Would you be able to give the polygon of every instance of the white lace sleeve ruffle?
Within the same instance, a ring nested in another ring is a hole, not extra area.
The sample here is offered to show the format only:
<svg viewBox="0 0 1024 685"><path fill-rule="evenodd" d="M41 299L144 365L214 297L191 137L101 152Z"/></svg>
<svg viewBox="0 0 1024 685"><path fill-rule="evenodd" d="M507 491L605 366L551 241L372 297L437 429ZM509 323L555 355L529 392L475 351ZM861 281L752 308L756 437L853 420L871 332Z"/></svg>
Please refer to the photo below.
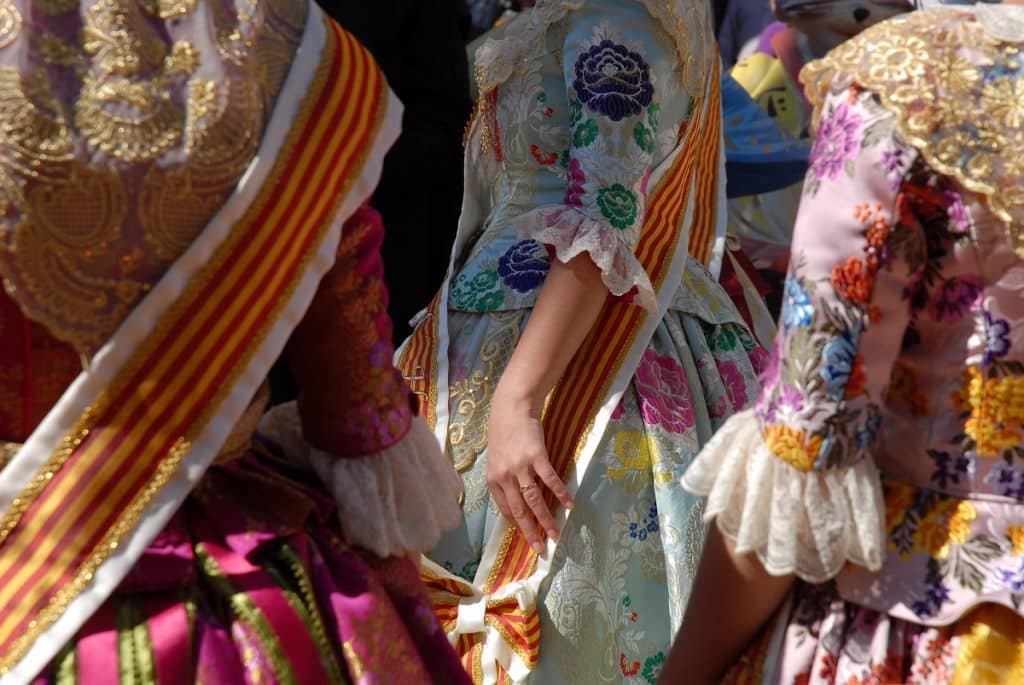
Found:
<svg viewBox="0 0 1024 685"><path fill-rule="evenodd" d="M647 273L634 254L630 245L620 238L617 231L609 225L591 218L577 208L563 205L545 205L534 209L516 218L515 224L521 237L530 238L554 248L558 259L564 264L585 251L599 269L605 285L614 296L621 296L636 288L636 294L632 302L651 312L657 312L658 307L656 295Z"/></svg>
<svg viewBox="0 0 1024 685"><path fill-rule="evenodd" d="M755 552L768 572L774 575L795 574L806 582L819 583L834 578L848 561L875 571L881 568L885 552L884 514L885 506L878 472L871 460L863 460L851 466L822 471L803 472L775 456L763 441L758 420L752 408L731 417L705 446L682 478L683 487L695 494L707 496L705 520L717 517L720 530L735 543L737 553Z"/></svg>
<svg viewBox="0 0 1024 685"><path fill-rule="evenodd" d="M340 458L317 449L304 440L296 404L292 402L272 408L264 417L259 429L261 434L281 447L287 457L314 470L334 497L343 534L347 543L367 549L382 557L425 551L435 546L444 532L457 526L462 517L459 497L462 492L461 479L441 452L436 437L421 417L415 417L407 434L402 440L382 452L359 458Z"/></svg>

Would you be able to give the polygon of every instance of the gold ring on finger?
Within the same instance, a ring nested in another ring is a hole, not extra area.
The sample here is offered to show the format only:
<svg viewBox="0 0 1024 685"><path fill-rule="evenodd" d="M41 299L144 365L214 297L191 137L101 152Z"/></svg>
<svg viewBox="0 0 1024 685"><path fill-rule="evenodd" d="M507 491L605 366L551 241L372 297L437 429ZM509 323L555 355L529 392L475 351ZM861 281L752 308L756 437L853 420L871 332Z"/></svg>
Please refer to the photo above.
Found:
<svg viewBox="0 0 1024 685"><path fill-rule="evenodd" d="M536 482L529 482L531 483L520 485L519 488L521 493L524 493L532 489L537 487Z"/></svg>

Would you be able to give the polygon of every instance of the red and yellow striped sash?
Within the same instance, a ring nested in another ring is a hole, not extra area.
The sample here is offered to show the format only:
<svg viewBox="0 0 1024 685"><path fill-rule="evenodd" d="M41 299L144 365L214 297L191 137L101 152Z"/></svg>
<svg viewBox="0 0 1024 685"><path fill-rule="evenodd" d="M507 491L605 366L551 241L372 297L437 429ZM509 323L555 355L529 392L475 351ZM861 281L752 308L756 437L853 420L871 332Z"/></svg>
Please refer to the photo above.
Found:
<svg viewBox="0 0 1024 685"><path fill-rule="evenodd" d="M699 114L681 134L681 152L652 194L636 252L658 294L676 286L666 281L681 240L689 227L688 253L706 265L711 261L716 234L719 196L719 157L721 150L721 107L717 60L706 97L696 107ZM548 399L543 418L547 448L554 468L565 481L575 466L594 427L597 414L609 396L611 386L638 342L636 337L651 314L643 309L609 299L597 322ZM428 310L429 319L418 326L400 358L400 365L421 401L427 419L435 426L438 395L438 355L448 351L439 349L444 304L437 295ZM539 657L540 628L536 608L523 610L513 598L486 602L485 624L495 627L513 650L531 670ZM488 598L509 584L529 578L536 569L538 557L518 529L511 525L506 531L485 584L478 591ZM424 571L423 578L431 590L440 620L450 632L456 625L460 604L473 595L471 586ZM460 634L456 647L469 673L480 683L485 634ZM692 225L683 227L684 215L693 204ZM498 665L498 682L512 682ZM549 506L556 505L549 492Z"/></svg>
<svg viewBox="0 0 1024 685"><path fill-rule="evenodd" d="M382 75L364 48L330 22L316 74L266 180L246 213L232 225L229 233L125 363L3 515L0 528L0 673L7 672L90 584L95 574L144 516L169 479L189 459L191 446L213 418L265 339L329 231L342 198L361 169L384 112L387 92Z"/></svg>

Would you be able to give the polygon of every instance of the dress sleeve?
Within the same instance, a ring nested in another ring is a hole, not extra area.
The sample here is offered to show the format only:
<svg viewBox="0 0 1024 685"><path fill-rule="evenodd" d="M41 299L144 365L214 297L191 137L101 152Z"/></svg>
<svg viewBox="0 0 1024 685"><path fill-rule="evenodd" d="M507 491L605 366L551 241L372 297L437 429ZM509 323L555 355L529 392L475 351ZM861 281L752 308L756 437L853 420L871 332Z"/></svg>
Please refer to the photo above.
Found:
<svg viewBox="0 0 1024 685"><path fill-rule="evenodd" d="M286 353L299 388L298 401L273 408L261 423L261 433L280 446L289 456L310 463L335 497L342 529L347 541L386 556L429 549L438 542L441 533L461 521L460 504L461 480L445 458L431 429L413 412L410 390L392 364L391 323L387 313L387 296L380 253L384 230L378 213L365 207L346 222L333 267L324 277L310 307L290 339Z"/></svg>
<svg viewBox="0 0 1024 685"><path fill-rule="evenodd" d="M601 270L603 282L614 296L630 296L633 302L654 312L658 306L649 277L633 253L646 215L648 184L660 132L659 105L665 91L671 91L678 61L671 39L639 3L617 10L614 25L605 12L585 9L569 14L563 45L550 47L561 52L569 106L570 143L568 151L567 186L563 205L543 205L520 217L517 224L521 235L551 247L559 260L565 262L585 252Z"/></svg>
<svg viewBox="0 0 1024 685"><path fill-rule="evenodd" d="M847 561L878 570L884 558L884 502L873 454L881 425L883 397L910 318L904 292L913 274L907 258L923 235L907 191L907 179L918 153L894 136L894 120L872 94L851 87L826 97L794 232L791 260L775 347L757 406L732 417L706 446L684 477L685 488L708 496L707 513L742 552L755 551L771 574L793 573L810 582L822 582L836 575Z"/></svg>

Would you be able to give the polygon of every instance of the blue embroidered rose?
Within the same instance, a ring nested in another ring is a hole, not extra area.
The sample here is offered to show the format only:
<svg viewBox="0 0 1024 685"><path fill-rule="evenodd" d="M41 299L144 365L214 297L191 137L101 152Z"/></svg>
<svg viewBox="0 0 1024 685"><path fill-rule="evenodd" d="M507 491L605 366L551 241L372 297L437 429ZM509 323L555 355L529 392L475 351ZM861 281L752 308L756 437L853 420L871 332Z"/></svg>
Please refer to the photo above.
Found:
<svg viewBox="0 0 1024 685"><path fill-rule="evenodd" d="M575 65L575 77L573 85L580 100L591 109L615 121L640 114L651 104L654 90L648 65L639 54L609 40L604 40L579 56Z"/></svg>
<svg viewBox="0 0 1024 685"><path fill-rule="evenodd" d="M658 514L656 505L652 505L649 510L643 521L639 522L630 522L629 527L629 536L640 541L646 541L651 534L659 533L660 528L658 522Z"/></svg>
<svg viewBox="0 0 1024 685"><path fill-rule="evenodd" d="M857 346L859 339L859 329L845 330L826 344L823 351L824 359L824 367L819 374L826 382L826 393L829 398L835 400L841 400L844 396L846 387L854 367L857 353Z"/></svg>
<svg viewBox="0 0 1024 685"><path fill-rule="evenodd" d="M790 278L786 280L782 314L783 316L784 327L788 329L794 326L801 327L808 326L812 321L814 311L809 295L798 279Z"/></svg>
<svg viewBox="0 0 1024 685"><path fill-rule="evenodd" d="M499 260L498 271L505 284L512 289L521 293L528 293L542 284L550 268L550 260L544 247L534 240L523 240L515 244L504 253Z"/></svg>

